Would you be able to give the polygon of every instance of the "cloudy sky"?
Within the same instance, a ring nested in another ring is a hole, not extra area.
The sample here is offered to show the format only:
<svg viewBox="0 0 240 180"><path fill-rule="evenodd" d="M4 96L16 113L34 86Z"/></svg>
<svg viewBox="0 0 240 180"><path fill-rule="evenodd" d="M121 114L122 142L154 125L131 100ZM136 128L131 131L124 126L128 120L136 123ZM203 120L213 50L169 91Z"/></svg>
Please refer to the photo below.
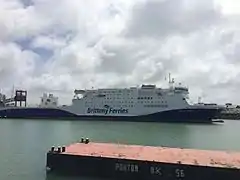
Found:
<svg viewBox="0 0 240 180"><path fill-rule="evenodd" d="M154 83L160 86L166 85L165 78L170 71L176 82L181 82L189 87L191 100L196 101L198 96L202 96L202 101L222 103L229 102L240 103L240 30L240 2L232 0L104 0L0 0L0 87L4 93L10 94L12 87L23 88L29 91L29 102L38 102L42 92L53 92L60 97L60 103L70 103L75 88L97 88L135 86L144 83Z"/></svg>

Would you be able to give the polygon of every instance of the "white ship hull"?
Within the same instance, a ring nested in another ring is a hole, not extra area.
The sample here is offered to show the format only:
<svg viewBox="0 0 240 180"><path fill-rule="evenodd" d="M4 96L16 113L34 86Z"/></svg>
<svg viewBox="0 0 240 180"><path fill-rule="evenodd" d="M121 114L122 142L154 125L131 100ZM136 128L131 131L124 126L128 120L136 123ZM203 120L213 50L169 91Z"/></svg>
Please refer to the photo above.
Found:
<svg viewBox="0 0 240 180"><path fill-rule="evenodd" d="M42 97L40 107L3 107L0 111L0 117L15 118L25 118L58 119L92 120L115 120L123 121L168 122L212 122L212 119L216 119L220 113L222 109L214 106L206 106L190 105L187 100L188 98L188 89L183 87L171 87L167 89L156 88L156 85L144 85L140 88L137 87L120 89L107 89L85 90L75 90L75 95L71 105L58 107L58 99L51 94L48 97L46 94ZM79 93L83 96L78 97Z"/></svg>

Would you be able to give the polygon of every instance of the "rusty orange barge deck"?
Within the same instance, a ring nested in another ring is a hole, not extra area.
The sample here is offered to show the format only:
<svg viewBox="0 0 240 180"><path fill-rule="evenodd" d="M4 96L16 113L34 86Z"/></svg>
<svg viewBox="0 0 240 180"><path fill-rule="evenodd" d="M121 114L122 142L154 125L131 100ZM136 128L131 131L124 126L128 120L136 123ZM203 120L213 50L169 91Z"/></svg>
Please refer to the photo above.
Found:
<svg viewBox="0 0 240 180"><path fill-rule="evenodd" d="M58 174L87 176L104 177L114 178L143 179L153 180L157 179L172 180L178 179L191 180L225 179L230 180L240 180L240 152L232 152L210 151L204 150L182 149L178 148L158 147L145 146L102 143L94 143L82 140L82 142L70 145L66 147L60 147L54 150L54 146L47 154L47 165L48 173L53 172Z"/></svg>

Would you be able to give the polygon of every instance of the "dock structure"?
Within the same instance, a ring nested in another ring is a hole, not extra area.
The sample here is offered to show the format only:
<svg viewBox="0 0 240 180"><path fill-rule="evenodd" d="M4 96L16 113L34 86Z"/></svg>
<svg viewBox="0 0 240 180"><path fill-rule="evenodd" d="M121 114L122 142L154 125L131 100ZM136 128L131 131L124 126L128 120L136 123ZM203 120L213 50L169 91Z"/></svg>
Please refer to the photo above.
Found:
<svg viewBox="0 0 240 180"><path fill-rule="evenodd" d="M161 179L164 180L206 180L210 179L225 180L240 180L240 152L229 152L175 148L146 146L103 143L96 143L82 140L80 142L64 147L52 148L47 154L47 161L46 165L49 173L63 174L66 175L114 178L142 179L153 180Z"/></svg>

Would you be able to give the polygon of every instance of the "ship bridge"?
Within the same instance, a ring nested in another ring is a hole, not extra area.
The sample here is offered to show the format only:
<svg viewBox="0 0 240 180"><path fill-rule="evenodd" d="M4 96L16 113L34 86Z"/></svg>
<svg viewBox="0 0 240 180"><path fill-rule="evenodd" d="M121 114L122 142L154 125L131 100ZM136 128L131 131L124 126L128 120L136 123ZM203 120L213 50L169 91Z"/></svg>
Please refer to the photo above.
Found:
<svg viewBox="0 0 240 180"><path fill-rule="evenodd" d="M156 85L151 85L153 84L147 85L144 84L140 87L143 89L155 89L156 87Z"/></svg>
<svg viewBox="0 0 240 180"><path fill-rule="evenodd" d="M188 92L188 88L186 87L180 86L178 86L174 88L175 91Z"/></svg>
<svg viewBox="0 0 240 180"><path fill-rule="evenodd" d="M174 89L175 92L179 92L188 94L189 90L188 87L187 87L183 85L181 84L183 83L178 83L178 85L175 85L173 89Z"/></svg>

